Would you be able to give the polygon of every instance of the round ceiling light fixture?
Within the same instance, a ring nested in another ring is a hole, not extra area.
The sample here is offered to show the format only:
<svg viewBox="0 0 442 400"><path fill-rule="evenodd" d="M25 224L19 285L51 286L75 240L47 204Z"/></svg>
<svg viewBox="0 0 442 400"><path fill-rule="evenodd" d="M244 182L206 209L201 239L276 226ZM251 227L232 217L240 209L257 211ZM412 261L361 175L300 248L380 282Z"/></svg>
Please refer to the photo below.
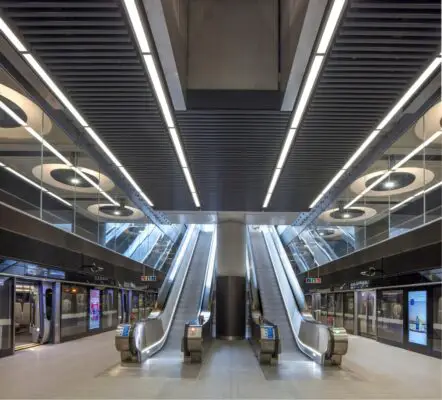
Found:
<svg viewBox="0 0 442 400"><path fill-rule="evenodd" d="M31 127L41 135L46 135L52 130L52 123L49 117L32 101L17 91L3 84L0 84L0 101L1 101ZM17 140L28 140L26 139L36 140L24 128L0 108L0 139Z"/></svg>
<svg viewBox="0 0 442 400"><path fill-rule="evenodd" d="M97 193L97 189L87 180L71 168L63 164L43 164L33 168L32 173L37 179L41 178L44 183L63 190L70 191L74 191L78 193ZM97 171L82 167L78 167L86 177L100 187L103 191L108 192L114 188L114 184L108 177Z"/></svg>
<svg viewBox="0 0 442 400"><path fill-rule="evenodd" d="M377 213L375 209L367 207L355 206L347 209L337 208L331 209L324 212L319 216L321 220L335 224L340 223L351 223L363 221L373 217Z"/></svg>
<svg viewBox="0 0 442 400"><path fill-rule="evenodd" d="M93 204L86 209L91 213L95 215L104 219L117 220L125 220L123 221L131 220L135 220L141 219L145 216L139 209L125 205L101 204Z"/></svg>
<svg viewBox="0 0 442 400"><path fill-rule="evenodd" d="M365 196L368 197L394 196L420 189L434 180L435 175L431 170L420 168L410 167L408 168L399 168L370 190ZM350 189L352 192L358 194L362 192L376 181L382 175L388 171L386 170L381 170L362 176L351 184Z"/></svg>

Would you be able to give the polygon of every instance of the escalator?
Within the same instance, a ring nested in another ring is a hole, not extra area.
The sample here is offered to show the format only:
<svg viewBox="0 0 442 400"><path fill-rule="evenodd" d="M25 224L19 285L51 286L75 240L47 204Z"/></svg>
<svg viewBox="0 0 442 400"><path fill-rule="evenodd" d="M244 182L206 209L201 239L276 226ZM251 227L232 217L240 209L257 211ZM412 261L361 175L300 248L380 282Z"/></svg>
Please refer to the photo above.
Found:
<svg viewBox="0 0 442 400"><path fill-rule="evenodd" d="M212 236L212 232L205 232L201 231L199 235L183 288L172 324L165 344L159 356L181 357L180 350L184 327L186 322L194 318L197 314L200 303L205 276L206 269L208 262Z"/></svg>
<svg viewBox="0 0 442 400"><path fill-rule="evenodd" d="M250 269L256 273L257 286L264 319L277 327L276 337L281 339L281 359L285 361L298 362L308 360L305 356L320 364L340 364L343 356L347 351L347 334L343 328L331 328L317 322L310 313L305 311L305 298L294 271L276 229L272 226L257 228L250 228L248 232L250 257L251 263Z"/></svg>
<svg viewBox="0 0 442 400"><path fill-rule="evenodd" d="M150 359L151 372L155 374L157 366L161 369L162 362L155 360L172 359L181 363L181 345L187 321L199 320L202 311L203 300L207 293L213 286L208 284L214 264L214 232L202 229L196 225L190 225L186 231L161 287L155 308L146 320L139 321L130 327L132 333L128 336L130 344L116 347L121 353L122 362L136 362L140 363ZM207 331L211 323L205 323L203 331ZM211 321L209 316L207 321Z"/></svg>
<svg viewBox="0 0 442 400"><path fill-rule="evenodd" d="M258 283L260 290L260 295L264 317L269 319L278 326L279 331L282 341L282 360L297 360L304 361L308 359L297 347L287 315L285 306L280 291L277 280L265 242L263 234L258 231L251 231L250 236L251 244Z"/></svg>

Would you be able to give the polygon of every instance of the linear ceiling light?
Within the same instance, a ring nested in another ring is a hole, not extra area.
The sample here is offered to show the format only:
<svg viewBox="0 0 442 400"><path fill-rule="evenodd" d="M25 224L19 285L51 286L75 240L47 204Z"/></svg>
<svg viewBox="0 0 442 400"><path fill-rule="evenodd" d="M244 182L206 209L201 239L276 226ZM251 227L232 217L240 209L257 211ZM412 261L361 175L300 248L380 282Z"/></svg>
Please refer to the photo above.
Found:
<svg viewBox="0 0 442 400"><path fill-rule="evenodd" d="M200 209L200 202L198 196L191 174L186 158L185 153L179 135L178 129L174 121L173 113L168 99L166 90L161 78L153 55L149 43L148 37L144 28L137 5L136 0L123 0L137 41L144 60L146 69L149 76L157 99L166 124L176 153L194 202L196 207Z"/></svg>
<svg viewBox="0 0 442 400"><path fill-rule="evenodd" d="M417 154L439 137L442 135L442 130L438 130L440 131L435 132L432 136L422 143L408 154L408 155L404 157L398 162L389 170L383 174L374 182L362 192L358 195L344 207L346 209L350 207L355 203L367 193L374 187L380 183L389 176L392 172L396 171L403 165L408 161L415 155Z"/></svg>
<svg viewBox="0 0 442 400"><path fill-rule="evenodd" d="M18 51L22 53L27 51L27 50L20 40L18 38L12 31L2 18L0 18L0 29L1 31L8 39L14 46Z"/></svg>
<svg viewBox="0 0 442 400"><path fill-rule="evenodd" d="M2 167L6 170L32 186L40 190L56 199L66 205L72 208L72 204L55 194L55 193L51 192L42 186L33 181L12 168L2 163L0 163L0 167Z"/></svg>
<svg viewBox="0 0 442 400"><path fill-rule="evenodd" d="M380 133L381 131L394 117L416 93L441 64L441 57L437 56L430 64L389 112L387 115L372 133L367 138L346 163L338 173L342 177L343 171L347 171L371 143ZM318 203L328 190L332 187L330 183L326 186L327 190L322 190L321 192L311 204L309 208L313 208ZM338 180L335 176L332 180L334 183Z"/></svg>
<svg viewBox="0 0 442 400"><path fill-rule="evenodd" d="M101 139L88 124L83 117L34 57L26 48L12 31L3 19L0 17L0 30L8 39L20 53L42 80L50 89L70 112L75 119L85 130L92 139L111 161L117 167L122 171L122 165L119 161ZM105 197L114 205L118 205L119 203L102 190L99 186L79 169L75 167L51 145L47 142L34 130L30 127L16 114L2 103L1 107L6 112L17 122L21 125L55 155L67 165L72 167L76 172L97 189ZM125 169L124 176L131 184L140 196L153 208L153 204L150 200ZM149 50L148 44L146 38L146 43L140 42L140 47ZM145 37L142 27L141 20L137 23L135 20L135 25L141 27L142 33ZM140 28L134 28L138 37L140 32ZM136 9L136 4L133 4L128 6Z"/></svg>
<svg viewBox="0 0 442 400"><path fill-rule="evenodd" d="M264 200L263 208L267 208L270 202L273 193L295 137L296 131L300 124L312 93L328 49L342 13L346 0L334 0L326 21L325 26L322 32L318 46L316 50L304 83L302 89L301 94L297 102L289 128L275 169Z"/></svg>
<svg viewBox="0 0 442 400"><path fill-rule="evenodd" d="M390 210L394 210L408 203L412 200L426 193L428 193L441 186L442 186L442 181L441 181L426 189L422 190L419 192L411 196L399 203L391 207Z"/></svg>

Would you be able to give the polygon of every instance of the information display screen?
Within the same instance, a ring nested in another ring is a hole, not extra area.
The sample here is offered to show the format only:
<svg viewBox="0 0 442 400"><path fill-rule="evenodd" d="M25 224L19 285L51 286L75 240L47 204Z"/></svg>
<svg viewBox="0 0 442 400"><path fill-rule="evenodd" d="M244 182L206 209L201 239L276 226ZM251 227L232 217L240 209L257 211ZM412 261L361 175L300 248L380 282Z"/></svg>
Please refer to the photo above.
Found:
<svg viewBox="0 0 442 400"><path fill-rule="evenodd" d="M91 330L95 329L99 329L100 325L100 290L92 289L90 291L89 318L89 329Z"/></svg>
<svg viewBox="0 0 442 400"><path fill-rule="evenodd" d="M409 342L421 345L427 345L427 291L423 290L424 291L412 291L408 292L408 322L409 326L408 333L408 338Z"/></svg>

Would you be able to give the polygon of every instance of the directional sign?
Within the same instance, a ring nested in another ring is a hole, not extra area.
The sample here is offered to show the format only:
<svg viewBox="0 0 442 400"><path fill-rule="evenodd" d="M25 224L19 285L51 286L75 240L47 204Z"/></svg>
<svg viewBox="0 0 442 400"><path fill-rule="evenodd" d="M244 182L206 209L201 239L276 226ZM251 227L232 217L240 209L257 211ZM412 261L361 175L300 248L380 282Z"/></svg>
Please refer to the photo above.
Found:
<svg viewBox="0 0 442 400"><path fill-rule="evenodd" d="M315 277L306 277L305 279L305 283L310 284L318 284L322 283L322 278L318 277L314 278Z"/></svg>
<svg viewBox="0 0 442 400"><path fill-rule="evenodd" d="M145 281L154 282L158 279L157 278L155 275L150 276L146 276L145 275L141 276L141 281Z"/></svg>

